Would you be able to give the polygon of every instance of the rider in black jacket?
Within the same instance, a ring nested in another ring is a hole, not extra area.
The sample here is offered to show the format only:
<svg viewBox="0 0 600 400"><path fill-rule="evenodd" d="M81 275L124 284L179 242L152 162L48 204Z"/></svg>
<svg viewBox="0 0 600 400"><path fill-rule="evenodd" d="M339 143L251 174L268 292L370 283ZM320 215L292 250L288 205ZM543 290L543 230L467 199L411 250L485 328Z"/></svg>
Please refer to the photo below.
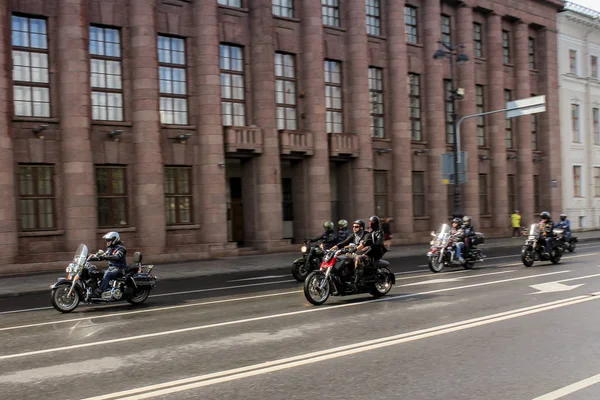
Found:
<svg viewBox="0 0 600 400"><path fill-rule="evenodd" d="M334 229L334 225L332 221L327 221L322 225L325 230L321 235L311 239L312 242L319 241L323 242L324 248L327 249L331 248L337 241L337 236Z"/></svg>
<svg viewBox="0 0 600 400"><path fill-rule="evenodd" d="M382 258L387 250L384 245L384 235L383 231L380 227L380 219L376 216L372 216L369 220L370 232L366 234L357 249L357 251L361 251L364 253L356 258L355 265L355 278L354 285L358 286L364 268L374 265L375 262Z"/></svg>
<svg viewBox="0 0 600 400"><path fill-rule="evenodd" d="M105 273L101 285L94 293L98 298L105 291L108 289L110 281L116 278L122 270L127 269L126 260L126 249L123 243L120 239L120 235L116 232L110 232L102 237L106 240L107 248L106 252L97 258L99 260L105 260L109 261L109 267Z"/></svg>

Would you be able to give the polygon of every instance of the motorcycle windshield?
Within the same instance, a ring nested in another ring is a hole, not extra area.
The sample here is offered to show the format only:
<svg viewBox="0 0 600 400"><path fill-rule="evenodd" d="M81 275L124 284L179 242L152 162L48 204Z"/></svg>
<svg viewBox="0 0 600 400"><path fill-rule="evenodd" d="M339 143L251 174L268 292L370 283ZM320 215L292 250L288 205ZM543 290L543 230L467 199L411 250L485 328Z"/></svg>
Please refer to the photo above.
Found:
<svg viewBox="0 0 600 400"><path fill-rule="evenodd" d="M88 249L86 245L81 243L78 247L74 257L73 262L75 265L82 266L84 265L87 259L88 255Z"/></svg>
<svg viewBox="0 0 600 400"><path fill-rule="evenodd" d="M443 224L441 227L439 232L437 236L437 243L438 245L442 245L446 243L449 237L450 233L450 228L448 224Z"/></svg>
<svg viewBox="0 0 600 400"><path fill-rule="evenodd" d="M539 234L539 225L537 224L531 224L529 231L529 236L535 236Z"/></svg>

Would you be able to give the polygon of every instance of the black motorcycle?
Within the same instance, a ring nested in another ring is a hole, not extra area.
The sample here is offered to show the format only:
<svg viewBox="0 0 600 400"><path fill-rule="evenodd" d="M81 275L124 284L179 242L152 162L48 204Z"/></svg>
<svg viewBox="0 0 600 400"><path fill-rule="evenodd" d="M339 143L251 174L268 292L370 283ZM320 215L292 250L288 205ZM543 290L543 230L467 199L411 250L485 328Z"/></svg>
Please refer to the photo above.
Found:
<svg viewBox="0 0 600 400"><path fill-rule="evenodd" d="M354 295L368 293L376 297L380 297L387 294L395 283L395 276L389 269L389 262L382 260L376 261L374 265L364 269L363 275L357 286L354 285L354 261L345 256L348 250L330 250L326 252L323 261L319 270L311 272L306 279L304 283L304 294L307 300L314 305L323 305L331 295L338 296Z"/></svg>
<svg viewBox="0 0 600 400"><path fill-rule="evenodd" d="M476 263L483 262L486 256L476 246L485 242L485 238L484 234L480 232L476 232L468 238L470 241L468 249L463 253L464 263L460 263L456 256L456 247L455 239L450 233L450 228L448 224L442 224L439 233L431 232L433 238L430 243L431 247L427 255L429 268L432 272L437 273L442 271L444 267L452 267L461 266L466 269L473 269Z"/></svg>
<svg viewBox="0 0 600 400"><path fill-rule="evenodd" d="M566 237L566 233L564 229L556 228L558 229L554 229L554 234L556 235L556 239L559 243L563 249L563 253L565 251L574 252L576 245L578 241L577 237L571 235L567 241Z"/></svg>
<svg viewBox="0 0 600 400"><path fill-rule="evenodd" d="M535 261L550 261L554 264L559 263L563 254L563 249L560 243L555 238L551 238L552 246L550 254L545 254L544 249L545 237L541 234L540 229L538 224L532 224L528 232L526 241L522 248L521 257L523 264L527 267L531 267ZM554 234L556 234L556 230L554 230Z"/></svg>
<svg viewBox="0 0 600 400"><path fill-rule="evenodd" d="M86 245L80 244L73 260L66 269L67 278L59 278L57 282L51 286L51 301L54 308L64 314L73 311L81 302L90 304L114 302L124 300L132 304L140 304L147 300L156 283L156 277L150 273L154 265L142 266L142 254L138 252L134 253L134 259L135 265L128 266L126 270L122 270L120 274L111 282L111 286L97 298L93 297L95 288L99 287L104 274L89 262L96 260L104 253L101 249L96 254L88 255L88 249Z"/></svg>
<svg viewBox="0 0 600 400"><path fill-rule="evenodd" d="M299 282L304 282L309 273L319 268L323 259L324 251L323 243L313 242L307 240L301 247L302 256L294 260L292 268L292 276Z"/></svg>

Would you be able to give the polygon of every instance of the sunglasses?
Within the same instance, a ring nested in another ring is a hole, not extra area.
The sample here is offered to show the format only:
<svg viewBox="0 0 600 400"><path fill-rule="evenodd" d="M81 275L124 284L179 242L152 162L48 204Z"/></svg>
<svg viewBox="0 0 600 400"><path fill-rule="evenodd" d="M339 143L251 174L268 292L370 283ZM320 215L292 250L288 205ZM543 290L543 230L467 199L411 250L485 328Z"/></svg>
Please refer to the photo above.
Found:
<svg viewBox="0 0 600 400"><path fill-rule="evenodd" d="M354 226L352 227L354 228L359 228L361 227L356 225Z"/></svg>

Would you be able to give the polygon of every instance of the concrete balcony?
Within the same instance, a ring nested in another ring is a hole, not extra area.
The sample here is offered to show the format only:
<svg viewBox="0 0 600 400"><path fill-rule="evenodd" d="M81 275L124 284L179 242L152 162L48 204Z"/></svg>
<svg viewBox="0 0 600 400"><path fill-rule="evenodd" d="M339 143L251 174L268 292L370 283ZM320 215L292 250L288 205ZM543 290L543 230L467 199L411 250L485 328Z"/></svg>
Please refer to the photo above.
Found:
<svg viewBox="0 0 600 400"><path fill-rule="evenodd" d="M314 154L314 144L312 132L308 131L284 130L279 130L280 155L288 155L311 156Z"/></svg>
<svg viewBox="0 0 600 400"><path fill-rule="evenodd" d="M237 126L233 127L225 127L225 153L235 153L237 154L242 153L255 154L253 153L259 154L263 152L263 141L262 130L257 127L242 127Z"/></svg>
<svg viewBox="0 0 600 400"><path fill-rule="evenodd" d="M331 157L349 157L354 158L359 156L359 144L357 135L353 134L345 133L329 133L329 149Z"/></svg>

